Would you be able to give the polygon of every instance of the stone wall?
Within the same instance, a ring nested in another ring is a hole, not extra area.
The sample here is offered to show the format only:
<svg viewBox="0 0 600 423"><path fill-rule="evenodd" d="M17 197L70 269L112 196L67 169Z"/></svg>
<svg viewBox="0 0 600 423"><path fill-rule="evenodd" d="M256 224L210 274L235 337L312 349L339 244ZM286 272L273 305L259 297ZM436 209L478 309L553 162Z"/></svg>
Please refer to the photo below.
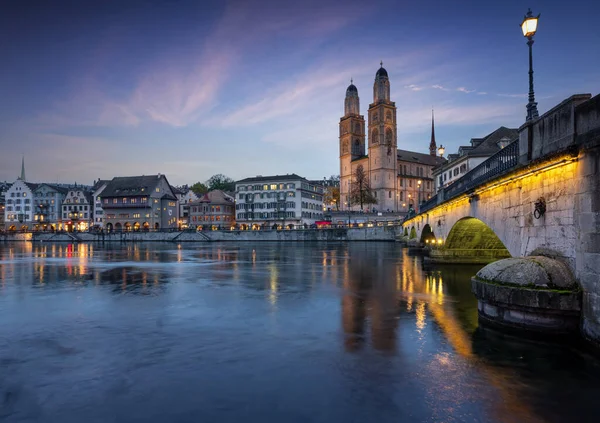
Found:
<svg viewBox="0 0 600 423"><path fill-rule="evenodd" d="M33 235L33 241L56 242L191 242L240 242L273 241L310 242L323 241L396 241L396 232L400 233L401 226L382 226L369 228L343 228L300 230L263 231L239 231L173 232L133 232L113 233L100 235L88 233L66 234L67 233L53 234L45 233ZM22 240L20 234L10 235L8 239ZM27 234L30 240L32 234Z"/></svg>

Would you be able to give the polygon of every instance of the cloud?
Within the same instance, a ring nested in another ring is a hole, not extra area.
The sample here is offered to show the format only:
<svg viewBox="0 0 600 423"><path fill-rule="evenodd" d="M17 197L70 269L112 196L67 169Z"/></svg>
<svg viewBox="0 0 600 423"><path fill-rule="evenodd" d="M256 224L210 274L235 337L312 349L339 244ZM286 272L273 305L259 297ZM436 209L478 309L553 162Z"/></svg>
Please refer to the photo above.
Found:
<svg viewBox="0 0 600 423"><path fill-rule="evenodd" d="M403 87L411 90L414 91L420 91L424 88L419 86L418 86L414 84L409 84L411 85L406 85Z"/></svg>
<svg viewBox="0 0 600 423"><path fill-rule="evenodd" d="M446 88L441 85L437 84L433 85L432 84L431 88L436 89L442 90L444 91L448 91L450 90Z"/></svg>
<svg viewBox="0 0 600 423"><path fill-rule="evenodd" d="M467 93L470 93L477 91L475 90L468 90L467 88L463 87L459 87L455 90L461 92L469 94Z"/></svg>
<svg viewBox="0 0 600 423"><path fill-rule="evenodd" d="M477 95L486 95L489 93L485 92L477 92Z"/></svg>

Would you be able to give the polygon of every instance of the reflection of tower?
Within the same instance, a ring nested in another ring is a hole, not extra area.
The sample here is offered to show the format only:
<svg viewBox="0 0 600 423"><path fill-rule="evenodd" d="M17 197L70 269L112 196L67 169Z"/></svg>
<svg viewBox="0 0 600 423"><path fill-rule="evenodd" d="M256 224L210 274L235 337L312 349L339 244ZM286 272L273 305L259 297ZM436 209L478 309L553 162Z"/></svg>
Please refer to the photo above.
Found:
<svg viewBox="0 0 600 423"><path fill-rule="evenodd" d="M368 266L362 262L362 258L352 259L352 265L350 260L346 261L345 265L349 267L344 282L344 287L346 291L342 299L342 323L345 336L345 347L347 351L355 351L361 348L365 338L365 320L367 315L366 304L372 284Z"/></svg>
<svg viewBox="0 0 600 423"><path fill-rule="evenodd" d="M392 278L387 278L382 275L377 280L381 283L376 283L374 291L370 298L371 336L373 346L376 350L394 352L396 345L396 331L398 322L396 318L399 311L398 309L394 286L387 282Z"/></svg>

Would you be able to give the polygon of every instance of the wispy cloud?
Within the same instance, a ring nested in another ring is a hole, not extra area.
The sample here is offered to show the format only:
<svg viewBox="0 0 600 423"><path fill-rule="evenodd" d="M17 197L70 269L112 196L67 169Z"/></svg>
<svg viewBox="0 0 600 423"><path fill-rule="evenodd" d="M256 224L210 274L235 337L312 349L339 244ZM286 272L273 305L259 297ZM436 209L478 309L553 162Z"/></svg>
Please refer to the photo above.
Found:
<svg viewBox="0 0 600 423"><path fill-rule="evenodd" d="M450 90L441 85L437 84L431 86L432 89L438 89L444 91L448 91Z"/></svg>
<svg viewBox="0 0 600 423"><path fill-rule="evenodd" d="M403 87L411 90L414 91L420 91L424 88L423 87L413 84L409 84L411 85L406 85Z"/></svg>
<svg viewBox="0 0 600 423"><path fill-rule="evenodd" d="M485 92L481 91L482 92L477 92L477 95L486 95L489 93Z"/></svg>
<svg viewBox="0 0 600 423"><path fill-rule="evenodd" d="M477 90L470 90L464 87L459 87L455 90L457 91L469 94L474 92Z"/></svg>

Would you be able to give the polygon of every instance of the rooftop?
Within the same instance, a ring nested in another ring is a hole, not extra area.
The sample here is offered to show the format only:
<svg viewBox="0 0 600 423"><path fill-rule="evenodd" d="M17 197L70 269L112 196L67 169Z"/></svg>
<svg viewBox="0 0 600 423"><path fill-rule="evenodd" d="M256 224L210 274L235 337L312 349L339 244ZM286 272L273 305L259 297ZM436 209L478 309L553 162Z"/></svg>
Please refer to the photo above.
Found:
<svg viewBox="0 0 600 423"><path fill-rule="evenodd" d="M279 175L263 176L259 175L255 177L251 177L236 181L236 184L244 183L257 182L267 182L282 181L286 181L299 180L309 182L306 178L300 176L294 173L291 174Z"/></svg>

